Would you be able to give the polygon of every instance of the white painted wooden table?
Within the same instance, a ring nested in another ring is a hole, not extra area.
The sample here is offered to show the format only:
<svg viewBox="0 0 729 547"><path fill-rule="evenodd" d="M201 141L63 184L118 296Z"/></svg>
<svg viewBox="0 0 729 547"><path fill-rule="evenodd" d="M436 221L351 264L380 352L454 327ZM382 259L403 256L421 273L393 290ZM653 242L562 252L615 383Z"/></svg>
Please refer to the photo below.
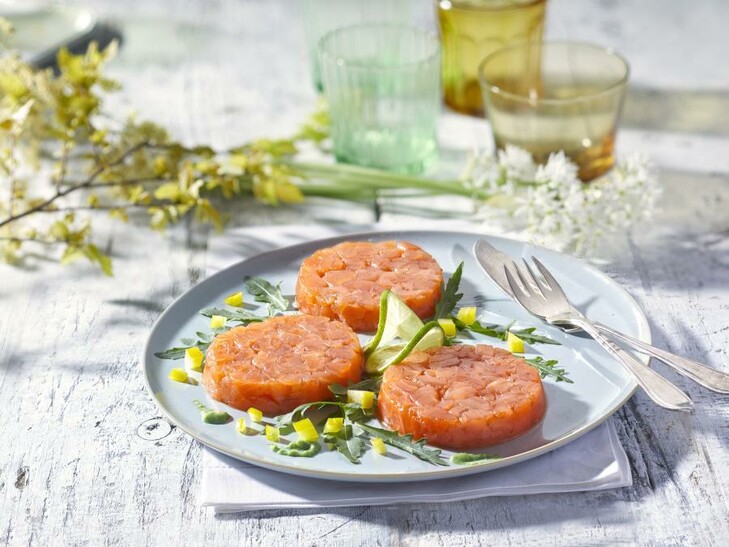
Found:
<svg viewBox="0 0 729 547"><path fill-rule="evenodd" d="M115 277L108 280L86 265L63 268L37 257L20 270L0 265L0 544L21 545L195 545L389 545L562 544L725 545L729 536L729 398L720 398L667 371L667 376L689 392L697 407L692 416L661 411L639 392L617 415L616 423L633 468L634 487L603 492L486 499L458 503L309 511L281 511L218 517L198 506L200 445L177 430L145 429L144 422L158 415L143 386L139 365L140 349L154 320L171 301L202 278L210 233L187 224L160 238L133 224L126 226L108 224L99 241L115 257ZM548 18L552 35L581 37L620 47L631 58L630 47L638 47L635 82L623 125L655 131L625 131L621 142L652 151L665 164L663 208L653 223L620 242L627 253L602 267L638 299L648 314L656 343L729 371L729 140L727 46L718 45L710 32L727 12L726 3L696 1L699 22L678 12L690 3L675 1L637 10L637 2L552 0ZM314 96L310 89L296 1L106 2L99 8L119 18L128 41L112 72L126 84L112 104L119 116L131 108L166 125L184 140L228 146L259 135L287 135L312 107ZM236 206L234 224L260 224L311 221L373 221L370 208L334 203L268 211L245 203ZM672 74L662 73L645 58L655 43L662 56L677 51ZM721 67L707 76L684 48L716 54ZM697 79L680 80L681 71L698 71ZM390 222L402 217L387 213Z"/></svg>

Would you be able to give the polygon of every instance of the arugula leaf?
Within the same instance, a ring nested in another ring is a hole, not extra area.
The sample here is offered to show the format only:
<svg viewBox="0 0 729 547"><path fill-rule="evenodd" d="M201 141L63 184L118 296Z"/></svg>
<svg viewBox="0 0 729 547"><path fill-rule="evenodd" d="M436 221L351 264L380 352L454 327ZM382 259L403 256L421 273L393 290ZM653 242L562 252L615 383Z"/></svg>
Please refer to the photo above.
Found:
<svg viewBox="0 0 729 547"><path fill-rule="evenodd" d="M448 281L443 292L443 293L436 306L435 314L433 319L443 318L449 315L463 296L463 294L457 292L459 288L464 263L461 262Z"/></svg>
<svg viewBox="0 0 729 547"><path fill-rule="evenodd" d="M346 401L347 391L350 390L357 390L372 391L378 394L380 387L382 376L365 379L355 384L348 384L346 387L337 383L329 385L328 388L335 396L338 399L344 398Z"/></svg>
<svg viewBox="0 0 729 547"><path fill-rule="evenodd" d="M355 431L352 425L345 425L339 432L333 433L327 433L322 436L326 443L341 453L351 462L359 465L361 456L365 447L365 442Z"/></svg>
<svg viewBox="0 0 729 547"><path fill-rule="evenodd" d="M503 326L495 324L491 324L483 325L477 321L468 325L457 319L454 315L449 316L454 322L459 331L467 330L479 334L495 338L504 341L506 340L509 332L514 334L528 344L534 344L539 343L553 345L561 345L560 343L546 336L533 334L537 330L535 326L523 329L512 329L513 322Z"/></svg>
<svg viewBox="0 0 729 547"><path fill-rule="evenodd" d="M249 311L242 309L233 309L209 307L201 310L199 313L206 317L211 317L214 315L224 316L227 320L244 323L257 322L261 322L267 318L256 315Z"/></svg>
<svg viewBox="0 0 729 547"><path fill-rule="evenodd" d="M182 347L174 347L161 352L158 352L153 355L161 359L176 360L184 358L186 350L194 345L196 345L204 353L207 349L210 343L204 343L199 341L193 344L189 344Z"/></svg>
<svg viewBox="0 0 729 547"><path fill-rule="evenodd" d="M569 373L563 368L557 368L558 360L545 360L540 356L533 357L535 358L526 359L527 363L535 367L539 371L541 378L550 377L554 378L556 382L575 383L568 376Z"/></svg>
<svg viewBox="0 0 729 547"><path fill-rule="evenodd" d="M286 414L275 417L276 422L284 426L302 418L304 413L310 409L316 407L320 409L329 405L339 407L345 406L341 403L332 401L314 401L316 402L305 403L300 405L290 412Z"/></svg>
<svg viewBox="0 0 729 547"><path fill-rule="evenodd" d="M559 342L546 336L533 334L536 330L536 326L523 329L511 330L509 331L521 339L528 344L532 344L539 343L551 345L561 345Z"/></svg>
<svg viewBox="0 0 729 547"><path fill-rule="evenodd" d="M401 435L397 432L370 426L366 424L358 424L358 426L371 435L380 438L385 443L400 449L413 455L420 459L436 465L449 466L448 462L439 454L443 453L440 449L436 449L425 446L426 440L422 439L413 442L412 435Z"/></svg>
<svg viewBox="0 0 729 547"><path fill-rule="evenodd" d="M212 333L207 333L199 331L195 333L198 339L186 338L181 339L182 346L174 347L161 352L155 353L155 356L162 359L176 360L184 358L186 350L191 347L197 346L204 354L207 350L214 337L222 332L230 329L226 328L222 328L218 329L214 329Z"/></svg>
<svg viewBox="0 0 729 547"><path fill-rule="evenodd" d="M285 312L289 306L289 301L283 294L280 288L281 283L274 285L262 278L258 277L247 277L245 280L245 285L248 292L254 296L255 301L268 304L269 314L272 315L277 312Z"/></svg>

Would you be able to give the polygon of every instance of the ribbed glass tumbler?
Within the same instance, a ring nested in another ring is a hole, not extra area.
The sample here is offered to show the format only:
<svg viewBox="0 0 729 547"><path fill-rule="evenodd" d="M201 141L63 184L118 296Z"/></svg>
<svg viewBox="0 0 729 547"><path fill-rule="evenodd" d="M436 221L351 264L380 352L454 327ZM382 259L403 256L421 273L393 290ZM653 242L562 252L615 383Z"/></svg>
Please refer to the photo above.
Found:
<svg viewBox="0 0 729 547"><path fill-rule="evenodd" d="M363 24L383 23L396 24L411 24L418 10L418 0L303 0L302 4L306 37L310 60L310 68L313 83L318 91L322 91L322 87L317 47L320 39L329 32L341 27Z"/></svg>
<svg viewBox="0 0 729 547"><path fill-rule="evenodd" d="M440 107L440 46L436 35L421 29L405 26L382 24L369 24L341 28L326 35L319 42L320 64L325 96L329 104L334 156L341 162L407 173L419 173L437 156L436 125Z"/></svg>

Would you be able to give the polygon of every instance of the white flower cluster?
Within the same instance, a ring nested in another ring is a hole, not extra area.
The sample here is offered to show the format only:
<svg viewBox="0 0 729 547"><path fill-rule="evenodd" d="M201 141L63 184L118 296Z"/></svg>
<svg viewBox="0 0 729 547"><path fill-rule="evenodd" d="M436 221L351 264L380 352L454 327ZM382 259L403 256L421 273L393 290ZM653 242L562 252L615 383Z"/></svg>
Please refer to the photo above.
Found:
<svg viewBox="0 0 729 547"><path fill-rule="evenodd" d="M472 157L463 176L464 182L473 188L494 197L478 203L481 217L506 223L510 229L525 230L533 242L556 248L584 252L598 245L605 237L627 228L651 215L660 191L654 170L648 159L637 154L622 160L608 173L589 183L583 183L578 177L578 167L561 152L552 154L545 165L536 165L527 151L514 146L508 146L496 154L486 153Z"/></svg>

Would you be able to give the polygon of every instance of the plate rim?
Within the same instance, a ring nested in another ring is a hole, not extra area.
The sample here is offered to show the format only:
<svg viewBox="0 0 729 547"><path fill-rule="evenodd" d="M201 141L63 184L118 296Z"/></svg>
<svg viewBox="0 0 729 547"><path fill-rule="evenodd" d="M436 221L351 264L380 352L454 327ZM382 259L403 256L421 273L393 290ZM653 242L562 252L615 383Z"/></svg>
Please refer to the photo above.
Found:
<svg viewBox="0 0 729 547"><path fill-rule="evenodd" d="M515 455L478 465L438 468L439 472L425 471L402 473L361 473L355 474L307 469L260 459L254 455L245 457L214 441L202 438L167 410L155 394L150 382L147 359L154 333L175 305L202 283L212 282L216 278L250 260L317 244L324 246L352 238L360 238L390 236L396 239L405 234L449 233L526 245L544 252L573 260L621 293L628 301L636 313L639 328L636 338L651 344L652 337L649 323L642 308L634 297L616 281L583 259L514 238L460 229L441 229L435 230L406 228L364 231L359 231L314 239L280 247L252 255L230 265L201 280L173 300L153 323L142 349L141 365L146 390L163 416L195 440L221 454L262 468L298 476L328 480L350 482L386 482L390 483L445 479L465 476L490 471L523 462L548 453L573 441L596 428L617 412L637 392L638 384L631 376L628 380L628 390L625 396L606 409L602 416L567 433L563 436L549 443ZM647 364L650 358L640 356L641 360Z"/></svg>

